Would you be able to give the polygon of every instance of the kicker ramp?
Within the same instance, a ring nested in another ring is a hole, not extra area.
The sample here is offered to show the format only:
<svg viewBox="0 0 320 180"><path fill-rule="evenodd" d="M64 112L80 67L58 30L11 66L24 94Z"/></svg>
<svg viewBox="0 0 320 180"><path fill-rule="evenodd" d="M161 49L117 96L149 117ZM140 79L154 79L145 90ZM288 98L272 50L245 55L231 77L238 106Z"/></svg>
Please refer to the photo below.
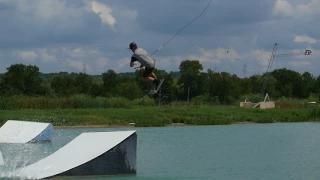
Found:
<svg viewBox="0 0 320 180"><path fill-rule="evenodd" d="M57 177L86 176L103 176L108 175L131 174L136 174L136 158L137 136L135 131L118 131L114 132L103 132L83 133L66 145L47 157L33 164L17 170L12 174L14 178L33 179L40 179Z"/></svg>
<svg viewBox="0 0 320 180"><path fill-rule="evenodd" d="M48 123L33 122L27 121L8 120L0 129L0 143L29 143L43 141L51 141L53 128L52 124Z"/></svg>

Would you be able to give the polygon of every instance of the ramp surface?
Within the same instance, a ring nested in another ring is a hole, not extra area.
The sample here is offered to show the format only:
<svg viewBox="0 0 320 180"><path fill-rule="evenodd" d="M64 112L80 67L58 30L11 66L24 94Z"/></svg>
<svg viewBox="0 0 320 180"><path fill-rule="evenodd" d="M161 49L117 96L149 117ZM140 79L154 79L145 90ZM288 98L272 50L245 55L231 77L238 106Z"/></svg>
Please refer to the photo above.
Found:
<svg viewBox="0 0 320 180"><path fill-rule="evenodd" d="M135 133L135 131L118 131L116 132L103 132L83 133L77 137L69 143L54 153L43 159L35 163L15 171L12 175L17 178L38 179L49 178L58 175L71 169L75 168L84 164L100 156L122 142Z"/></svg>
<svg viewBox="0 0 320 180"><path fill-rule="evenodd" d="M23 143L34 142L51 140L52 136L52 128L53 130L52 124L48 123L33 122L27 121L8 120L0 129L0 143Z"/></svg>

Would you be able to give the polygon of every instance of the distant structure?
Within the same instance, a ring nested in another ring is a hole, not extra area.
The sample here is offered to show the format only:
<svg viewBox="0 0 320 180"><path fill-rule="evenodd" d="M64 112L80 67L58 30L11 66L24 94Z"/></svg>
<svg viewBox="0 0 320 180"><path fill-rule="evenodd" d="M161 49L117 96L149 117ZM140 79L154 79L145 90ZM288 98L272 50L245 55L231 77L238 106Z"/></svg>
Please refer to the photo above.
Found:
<svg viewBox="0 0 320 180"><path fill-rule="evenodd" d="M312 51L310 50L306 50L304 54L305 55L311 55Z"/></svg>
<svg viewBox="0 0 320 180"><path fill-rule="evenodd" d="M246 77L247 69L247 64L244 64L243 69L243 77L245 78Z"/></svg>
<svg viewBox="0 0 320 180"><path fill-rule="evenodd" d="M87 73L86 64L87 63L83 62L83 68L82 72L85 74Z"/></svg>

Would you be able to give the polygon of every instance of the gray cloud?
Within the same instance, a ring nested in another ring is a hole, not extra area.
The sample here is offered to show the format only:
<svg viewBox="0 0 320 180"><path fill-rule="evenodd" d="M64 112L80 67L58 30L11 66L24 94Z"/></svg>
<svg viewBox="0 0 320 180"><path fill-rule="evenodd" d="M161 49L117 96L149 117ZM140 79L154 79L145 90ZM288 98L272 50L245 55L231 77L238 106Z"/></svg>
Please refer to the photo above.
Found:
<svg viewBox="0 0 320 180"><path fill-rule="evenodd" d="M61 70L72 72L81 72L85 63L89 74L99 74L113 68L118 72L135 71L129 67L129 59L132 53L126 49L131 40L137 42L139 46L145 49L151 54L174 35L177 31L199 14L210 0L170 0L154 1L144 0L126 1L96 0L95 12L92 8L89 0L58 0L54 1L44 0L40 1L28 0L0 0L0 72L4 72L6 67L14 63L37 64L42 72L57 72ZM209 68L243 75L243 65L247 64L247 75L255 73L263 73L266 69L274 43L280 43L278 53L291 53L311 48L315 55L307 57L287 57L277 59L274 68L285 67L300 71L310 70L313 74L317 74L319 65L316 54L320 48L320 25L317 21L320 12L317 8L320 4L314 0L298 0L282 1L275 11L278 0L265 0L261 1L251 0L236 1L232 0L214 0L203 16L185 29L168 44L154 55L158 67L168 71L177 71L180 61L189 58L198 58L203 64L205 69ZM232 51L237 54L237 58L232 58L229 53L223 55L223 51ZM301 36L299 42L295 41L296 36Z"/></svg>
<svg viewBox="0 0 320 180"><path fill-rule="evenodd" d="M57 45L73 43L81 44L92 43L103 36L110 34L111 36L111 31L107 28L102 26L99 18L97 14L90 12L84 10L84 4L79 4L75 6L71 6L70 1L66 7L61 2L63 1L49 1L45 0L42 1L43 7L35 1L21 1L7 2L5 7L10 7L10 10L1 10L0 22L4 28L0 28L0 47L5 48L41 47L52 45Z"/></svg>
<svg viewBox="0 0 320 180"><path fill-rule="evenodd" d="M243 26L250 25L249 32L252 28L252 24L263 21L268 19L272 12L273 2L271 1L256 1L252 0L238 1L227 0L223 1L219 1L215 0L210 6L200 19L196 21L185 30L182 34L182 36L186 34L206 34L210 35L217 34L230 34L230 31L224 33L221 29L229 29L234 31L237 30L236 26ZM186 1L178 0L173 2L168 0L164 0L157 4L157 8L152 9L152 13L156 16L150 16L150 9L141 7L139 12L144 15L138 17L139 22L143 28L156 32L171 34L176 31L199 14L202 11L209 1L190 1L187 3L183 3ZM154 2L150 1L148 6L154 6ZM257 8L262 7L264 8Z"/></svg>

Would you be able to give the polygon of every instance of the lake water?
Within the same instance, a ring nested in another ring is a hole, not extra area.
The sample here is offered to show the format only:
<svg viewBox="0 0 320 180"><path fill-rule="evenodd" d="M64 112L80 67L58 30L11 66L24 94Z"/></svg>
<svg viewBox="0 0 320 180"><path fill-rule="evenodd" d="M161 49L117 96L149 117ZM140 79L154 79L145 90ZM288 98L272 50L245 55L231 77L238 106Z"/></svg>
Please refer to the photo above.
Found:
<svg viewBox="0 0 320 180"><path fill-rule="evenodd" d="M167 180L171 179L180 180L232 179L239 180L257 179L261 180L292 179L290 180L307 179L320 179L320 123L281 123L277 124L242 124L219 126L193 126L150 128L121 128L63 129L55 130L52 143L34 144L26 144L0 145L0 150L3 154L6 165L0 168L0 179L4 179L8 172L25 164L29 164L49 155L64 145L83 132L131 130L133 129L137 130L138 139L137 156L137 174L133 176L107 177L101 178L85 178L85 180L104 179L118 180L122 179L129 180Z"/></svg>

